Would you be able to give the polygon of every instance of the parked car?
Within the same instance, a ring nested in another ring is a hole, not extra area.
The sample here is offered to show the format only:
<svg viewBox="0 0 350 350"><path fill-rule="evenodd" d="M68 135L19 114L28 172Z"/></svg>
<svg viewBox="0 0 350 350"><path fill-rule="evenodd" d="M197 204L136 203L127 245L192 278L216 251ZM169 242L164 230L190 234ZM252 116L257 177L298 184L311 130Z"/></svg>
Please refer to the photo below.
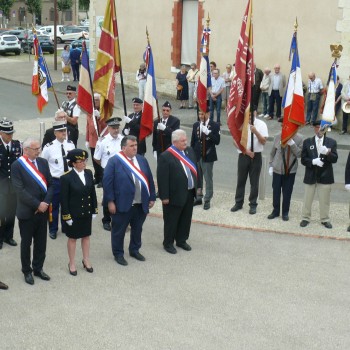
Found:
<svg viewBox="0 0 350 350"><path fill-rule="evenodd" d="M19 39L14 35L10 35L2 34L0 36L0 54L4 54L8 52L12 52L16 54L16 55L20 55L21 51L21 47Z"/></svg>
<svg viewBox="0 0 350 350"><path fill-rule="evenodd" d="M45 35L37 35L43 54L45 52L52 54L54 53L54 46L53 42L50 37L51 36ZM24 52L33 53L33 40L34 36L32 35L27 39L23 40L21 44L22 50Z"/></svg>
<svg viewBox="0 0 350 350"><path fill-rule="evenodd" d="M83 26L89 26L89 19L83 19L85 20L81 20L80 24Z"/></svg>
<svg viewBox="0 0 350 350"><path fill-rule="evenodd" d="M51 38L51 40L54 40L54 25L47 25L49 26L44 26L39 29L41 31L46 31ZM63 25L57 25L56 28L56 36L59 36L61 33L63 29Z"/></svg>
<svg viewBox="0 0 350 350"><path fill-rule="evenodd" d="M89 26L76 26L79 28L84 31L89 32Z"/></svg>
<svg viewBox="0 0 350 350"><path fill-rule="evenodd" d="M81 28L76 27L68 26L70 27L65 27L63 28L61 33L57 35L57 43L63 43L67 41L72 41L80 39L88 39L89 37L89 33L80 29Z"/></svg>
<svg viewBox="0 0 350 350"><path fill-rule="evenodd" d="M24 30L15 30L11 29L13 30L8 30L2 33L3 34L10 35L14 35L18 38L20 42L26 37L26 31Z"/></svg>

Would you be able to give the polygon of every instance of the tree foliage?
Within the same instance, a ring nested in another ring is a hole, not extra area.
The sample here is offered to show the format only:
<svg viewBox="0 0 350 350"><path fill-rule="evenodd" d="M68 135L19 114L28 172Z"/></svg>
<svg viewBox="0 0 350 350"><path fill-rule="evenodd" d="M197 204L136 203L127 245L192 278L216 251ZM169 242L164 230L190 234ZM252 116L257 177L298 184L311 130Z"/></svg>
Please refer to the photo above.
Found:
<svg viewBox="0 0 350 350"><path fill-rule="evenodd" d="M72 0L58 0L57 3L57 7L59 12L62 12L68 10L72 8L73 2Z"/></svg>
<svg viewBox="0 0 350 350"><path fill-rule="evenodd" d="M42 1L40 0L25 0L25 4L27 7L28 12L35 16L38 15L38 17L41 13L42 9Z"/></svg>
<svg viewBox="0 0 350 350"><path fill-rule="evenodd" d="M14 0L0 0L0 10L2 10L3 14L3 20L5 16L6 17L9 18L10 14L10 11L12 6L14 2Z"/></svg>
<svg viewBox="0 0 350 350"><path fill-rule="evenodd" d="M89 10L90 0L79 0L79 9L84 11L88 11Z"/></svg>

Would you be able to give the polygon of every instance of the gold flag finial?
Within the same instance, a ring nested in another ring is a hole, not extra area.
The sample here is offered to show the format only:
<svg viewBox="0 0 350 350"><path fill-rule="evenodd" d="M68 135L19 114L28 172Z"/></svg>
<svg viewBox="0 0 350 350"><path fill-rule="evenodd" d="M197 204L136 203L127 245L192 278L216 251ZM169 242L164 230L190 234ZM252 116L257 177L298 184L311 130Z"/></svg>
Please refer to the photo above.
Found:
<svg viewBox="0 0 350 350"><path fill-rule="evenodd" d="M338 59L341 57L341 53L343 49L343 46L339 44L331 44L330 47L331 53L332 51L332 56L333 58Z"/></svg>
<svg viewBox="0 0 350 350"><path fill-rule="evenodd" d="M210 20L209 13L208 11L208 15L206 21L206 27L209 28Z"/></svg>
<svg viewBox="0 0 350 350"><path fill-rule="evenodd" d="M297 32L298 24L297 17L296 17L294 25L294 31Z"/></svg>

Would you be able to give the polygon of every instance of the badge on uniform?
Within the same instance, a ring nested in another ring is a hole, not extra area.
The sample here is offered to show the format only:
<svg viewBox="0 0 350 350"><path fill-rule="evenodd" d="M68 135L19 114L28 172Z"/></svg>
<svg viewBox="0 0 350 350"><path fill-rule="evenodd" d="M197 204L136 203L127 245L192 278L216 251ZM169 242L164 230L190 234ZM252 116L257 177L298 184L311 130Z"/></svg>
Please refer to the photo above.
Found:
<svg viewBox="0 0 350 350"><path fill-rule="evenodd" d="M55 164L58 164L58 160L56 158L55 160Z"/></svg>
<svg viewBox="0 0 350 350"><path fill-rule="evenodd" d="M110 155L110 151L108 151L107 153L108 157Z"/></svg>
<svg viewBox="0 0 350 350"><path fill-rule="evenodd" d="M310 146L310 150L312 150L316 147L313 145L312 145Z"/></svg>

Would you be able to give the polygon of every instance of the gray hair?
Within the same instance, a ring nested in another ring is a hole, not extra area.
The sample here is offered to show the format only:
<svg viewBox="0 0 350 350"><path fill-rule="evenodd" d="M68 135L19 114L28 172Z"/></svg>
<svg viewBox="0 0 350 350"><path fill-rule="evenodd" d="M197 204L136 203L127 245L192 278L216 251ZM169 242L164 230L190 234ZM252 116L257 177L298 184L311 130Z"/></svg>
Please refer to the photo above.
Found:
<svg viewBox="0 0 350 350"><path fill-rule="evenodd" d="M98 93L94 93L94 99L100 99L101 97L102 96Z"/></svg>
<svg viewBox="0 0 350 350"><path fill-rule="evenodd" d="M22 145L23 149L26 148L30 148L31 144L34 142L38 142L40 145L40 143L38 139L29 137L30 138L27 138L24 140Z"/></svg>
<svg viewBox="0 0 350 350"><path fill-rule="evenodd" d="M171 136L172 143L179 140L181 136L187 136L185 131L181 129L178 129L174 131L173 132Z"/></svg>
<svg viewBox="0 0 350 350"><path fill-rule="evenodd" d="M133 141L137 141L137 138L136 137L132 135L127 135L129 136L125 136L121 141L121 147L125 147L127 145L127 141L129 140Z"/></svg>

